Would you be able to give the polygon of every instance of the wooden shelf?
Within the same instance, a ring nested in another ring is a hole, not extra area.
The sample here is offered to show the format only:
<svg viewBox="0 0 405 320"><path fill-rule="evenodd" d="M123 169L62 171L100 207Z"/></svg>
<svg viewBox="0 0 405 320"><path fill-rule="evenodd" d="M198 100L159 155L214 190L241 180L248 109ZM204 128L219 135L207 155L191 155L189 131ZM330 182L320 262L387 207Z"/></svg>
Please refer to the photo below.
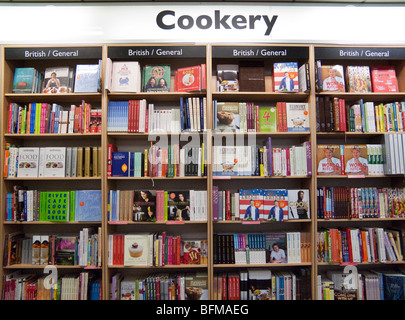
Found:
<svg viewBox="0 0 405 320"><path fill-rule="evenodd" d="M45 94L41 93L31 94L11 93L7 93L3 96L10 101L17 102L23 102L27 103L32 102L39 102L43 103L45 102L49 103L64 102L75 103L79 105L83 100L86 102L101 102L102 93L77 93L55 94Z"/></svg>
<svg viewBox="0 0 405 320"><path fill-rule="evenodd" d="M101 267L89 266L83 267L85 266L72 265L74 266L68 265L41 265L21 264L15 264L9 266L3 267L6 269L42 269L46 267L51 267L49 266L55 267L59 269L83 269L100 270L103 268Z"/></svg>
<svg viewBox="0 0 405 320"><path fill-rule="evenodd" d="M216 268L262 268L264 267L269 268L267 267L274 268L272 267L279 268L300 267L307 267L311 266L311 263L266 263L264 264L214 264L213 267Z"/></svg>
<svg viewBox="0 0 405 320"><path fill-rule="evenodd" d="M139 92L135 93L127 92L129 93L121 92L108 92L108 97L110 101L119 100L134 100L145 99L148 101L171 102L179 102L181 97L185 98L192 97L201 97L206 96L207 93L204 91L199 91L197 92L157 92L159 93L153 92Z"/></svg>
<svg viewBox="0 0 405 320"><path fill-rule="evenodd" d="M60 225L89 225L102 224L102 222L100 221L81 221L83 222L78 221L60 222L40 221L6 221L2 223L8 225L45 225L49 226Z"/></svg>
<svg viewBox="0 0 405 320"><path fill-rule="evenodd" d="M212 223L217 224L223 224L227 225L228 224L232 225L237 224L243 224L244 226L248 225L263 224L275 224L281 226L286 223L310 223L313 221L310 219L296 219L296 220L276 221L268 221L264 220L252 221L245 220L227 221L215 221Z"/></svg>
<svg viewBox="0 0 405 320"><path fill-rule="evenodd" d="M184 264L180 265L175 265L155 266L134 266L114 265L108 265L109 270L110 269L199 269L206 268L209 266L206 264Z"/></svg>
<svg viewBox="0 0 405 320"><path fill-rule="evenodd" d="M44 181L63 180L70 180L74 181L76 180L80 181L87 180L100 180L100 182L102 178L100 177L18 177L14 178L4 178L5 181Z"/></svg>
<svg viewBox="0 0 405 320"><path fill-rule="evenodd" d="M258 101L263 100L277 102L277 101L290 102L299 102L304 101L309 98L310 94L301 92L292 93L274 92L212 92L212 100L229 101L252 101L250 100Z"/></svg>
<svg viewBox="0 0 405 320"><path fill-rule="evenodd" d="M347 102L354 102L360 100L358 99L363 99L364 101L381 102L391 102L402 101L405 97L405 92L387 93L377 93L373 92L369 93L361 93L341 92L321 92L316 95L323 96L337 97L345 100Z"/></svg>
<svg viewBox="0 0 405 320"><path fill-rule="evenodd" d="M57 134L46 133L42 134L5 134L4 136L5 138L22 139L72 139L93 138L101 138L103 134L99 133L82 133L84 134L77 133Z"/></svg>
<svg viewBox="0 0 405 320"><path fill-rule="evenodd" d="M269 180L276 179L309 179L313 177L311 176L213 176L212 179L215 180L240 180L238 179L245 180L249 180L253 179L254 180L259 179L263 180L264 179L271 179Z"/></svg>

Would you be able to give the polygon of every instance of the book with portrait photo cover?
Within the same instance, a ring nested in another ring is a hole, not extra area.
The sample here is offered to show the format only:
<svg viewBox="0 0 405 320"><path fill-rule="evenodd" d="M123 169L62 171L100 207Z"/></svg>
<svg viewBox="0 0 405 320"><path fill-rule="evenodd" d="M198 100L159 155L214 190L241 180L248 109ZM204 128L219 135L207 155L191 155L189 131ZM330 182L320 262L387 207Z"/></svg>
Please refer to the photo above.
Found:
<svg viewBox="0 0 405 320"><path fill-rule="evenodd" d="M299 92L299 84L298 63L296 62L275 62L273 65L273 83L275 92Z"/></svg>
<svg viewBox="0 0 405 320"><path fill-rule="evenodd" d="M335 92L345 92L345 79L344 70L342 65L322 65L319 71L320 73L319 77L322 84L322 92L328 92L332 91Z"/></svg>
<svg viewBox="0 0 405 320"><path fill-rule="evenodd" d="M67 67L49 67L45 69L44 78L44 84L43 93L48 93L52 94L57 93L71 93L72 91L71 83L70 79L71 73L71 68Z"/></svg>
<svg viewBox="0 0 405 320"><path fill-rule="evenodd" d="M152 222L156 222L156 204L157 198L156 200L157 195L156 190L135 190L133 193L133 211L134 221Z"/></svg>
<svg viewBox="0 0 405 320"><path fill-rule="evenodd" d="M367 145L344 145L345 173L348 175L368 175L368 162Z"/></svg>
<svg viewBox="0 0 405 320"><path fill-rule="evenodd" d="M167 213L168 220L175 221L186 221L190 220L190 191L168 191L168 196L167 205L168 215Z"/></svg>
<svg viewBox="0 0 405 320"><path fill-rule="evenodd" d="M287 263L287 238L286 233L270 233L265 235L266 247L266 263Z"/></svg>
<svg viewBox="0 0 405 320"><path fill-rule="evenodd" d="M297 189L291 190L291 188L288 192L288 220L306 219L310 219L310 206L309 195L310 197L309 189Z"/></svg>
<svg viewBox="0 0 405 320"><path fill-rule="evenodd" d="M317 145L317 175L342 175L342 155L340 151L340 145Z"/></svg>
<svg viewBox="0 0 405 320"><path fill-rule="evenodd" d="M170 65L145 65L142 70L142 92L170 92L170 81L171 69Z"/></svg>

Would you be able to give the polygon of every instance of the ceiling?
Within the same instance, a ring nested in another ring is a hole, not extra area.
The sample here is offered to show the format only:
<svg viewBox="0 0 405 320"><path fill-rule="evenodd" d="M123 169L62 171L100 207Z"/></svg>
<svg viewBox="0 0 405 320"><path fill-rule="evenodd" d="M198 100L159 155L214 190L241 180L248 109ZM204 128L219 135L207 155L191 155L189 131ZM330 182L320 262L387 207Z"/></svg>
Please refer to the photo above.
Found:
<svg viewBox="0 0 405 320"><path fill-rule="evenodd" d="M404 3L405 5L405 0L393 0L389 1L377 0L319 0L315 1L301 0L277 0L279 1L259 0L250 1L244 0L216 0L196 1L178 0L174 1L170 0L145 0L141 1L133 0L122 0L118 1L110 0L42 0L38 1L32 0L0 0L0 3L25 3L23 4L32 3L100 3L137 2L141 3L142 2L186 2L190 3L195 2L239 2L278 3L299 3L318 4L322 3L329 4L337 4L341 3L348 4L352 3L353 4L399 4Z"/></svg>

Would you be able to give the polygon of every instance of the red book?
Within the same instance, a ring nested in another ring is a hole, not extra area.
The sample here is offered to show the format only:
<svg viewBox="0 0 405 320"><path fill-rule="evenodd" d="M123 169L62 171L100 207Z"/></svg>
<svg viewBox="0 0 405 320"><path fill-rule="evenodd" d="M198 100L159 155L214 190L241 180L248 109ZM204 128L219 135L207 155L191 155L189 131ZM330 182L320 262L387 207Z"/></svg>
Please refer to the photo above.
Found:
<svg viewBox="0 0 405 320"><path fill-rule="evenodd" d="M222 300L226 300L228 299L227 290L227 279L226 274L222 274Z"/></svg>
<svg viewBox="0 0 405 320"><path fill-rule="evenodd" d="M148 133L149 131L149 110L150 109L146 108L145 117L145 133Z"/></svg>
<svg viewBox="0 0 405 320"><path fill-rule="evenodd" d="M194 66L182 68L178 68L177 71L177 78L175 82L176 91L179 92L196 91L201 90L201 65L196 65L198 66Z"/></svg>
<svg viewBox="0 0 405 320"><path fill-rule="evenodd" d="M206 81L207 83L206 68L206 64L201 64L201 89L204 90L207 88L207 84Z"/></svg>
<svg viewBox="0 0 405 320"><path fill-rule="evenodd" d="M259 106L257 105L254 106L255 116L255 118L256 130L254 131L258 132L260 131L259 116Z"/></svg>
<svg viewBox="0 0 405 320"><path fill-rule="evenodd" d="M134 101L135 109L135 123L134 128L135 126L135 131L133 132L137 132L138 134L140 125L139 123L140 119L140 100L136 100Z"/></svg>
<svg viewBox="0 0 405 320"><path fill-rule="evenodd" d="M373 92L398 92L398 86L396 74L395 67L391 66L371 66L370 68L372 83Z"/></svg>
<svg viewBox="0 0 405 320"><path fill-rule="evenodd" d="M116 146L112 144L110 144L108 145L107 156L107 176L111 177L112 171L112 153L117 151L118 150Z"/></svg>
<svg viewBox="0 0 405 320"><path fill-rule="evenodd" d="M346 116L345 111L346 113L345 106L345 100L343 99L339 99L339 107L340 127L340 131L346 131Z"/></svg>
<svg viewBox="0 0 405 320"><path fill-rule="evenodd" d="M231 197L230 190L226 190L226 220L229 221L231 220Z"/></svg>
<svg viewBox="0 0 405 320"><path fill-rule="evenodd" d="M97 128L96 132L99 133L103 132L102 131L102 109L97 109Z"/></svg>
<svg viewBox="0 0 405 320"><path fill-rule="evenodd" d="M278 132L282 132L283 131L283 127L282 123L283 119L282 114L282 107L281 102L277 102L276 104L277 116L277 130Z"/></svg>
<svg viewBox="0 0 405 320"><path fill-rule="evenodd" d="M283 131L281 132L287 132L287 115L286 106L286 102L282 102L282 113L283 121L282 119L283 127Z"/></svg>

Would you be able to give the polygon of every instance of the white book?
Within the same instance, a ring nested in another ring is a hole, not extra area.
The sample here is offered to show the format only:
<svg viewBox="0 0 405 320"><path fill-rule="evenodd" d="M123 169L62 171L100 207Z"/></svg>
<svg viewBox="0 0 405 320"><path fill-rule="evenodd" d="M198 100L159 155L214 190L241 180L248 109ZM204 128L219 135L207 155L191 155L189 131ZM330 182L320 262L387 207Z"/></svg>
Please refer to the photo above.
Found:
<svg viewBox="0 0 405 320"><path fill-rule="evenodd" d="M204 126L204 131L207 131L207 101L206 97L203 97L203 115L204 123L203 128Z"/></svg>
<svg viewBox="0 0 405 320"><path fill-rule="evenodd" d="M112 79L112 62L111 58L107 58L106 61L106 66L104 79L104 89L110 91L111 91Z"/></svg>
<svg viewBox="0 0 405 320"><path fill-rule="evenodd" d="M42 165L43 169L43 177L65 177L65 173L66 151L66 147L46 147L44 151L44 156Z"/></svg>
<svg viewBox="0 0 405 320"><path fill-rule="evenodd" d="M70 177L76 177L77 173L77 157L78 147L72 147L71 164L71 172Z"/></svg>
<svg viewBox="0 0 405 320"><path fill-rule="evenodd" d="M18 156L18 160L17 177L38 177L39 155L39 151L40 151L38 147L22 147L17 151L19 152Z"/></svg>
<svg viewBox="0 0 405 320"><path fill-rule="evenodd" d="M68 132L66 133L73 133L75 118L75 110L76 106L72 104L69 113L69 117Z"/></svg>
<svg viewBox="0 0 405 320"><path fill-rule="evenodd" d="M405 173L404 154L404 150L405 150L403 147L404 145L403 138L404 138L403 134L396 134L396 135L398 139L398 150L399 160L398 158L399 164L399 174L400 174L404 175Z"/></svg>
<svg viewBox="0 0 405 320"><path fill-rule="evenodd" d="M66 150L66 156L65 173L65 177L70 177L71 175L71 170L72 152L72 147L67 147Z"/></svg>
<svg viewBox="0 0 405 320"><path fill-rule="evenodd" d="M139 62L135 61L113 61L112 64L112 73L111 92L141 92L141 71Z"/></svg>

